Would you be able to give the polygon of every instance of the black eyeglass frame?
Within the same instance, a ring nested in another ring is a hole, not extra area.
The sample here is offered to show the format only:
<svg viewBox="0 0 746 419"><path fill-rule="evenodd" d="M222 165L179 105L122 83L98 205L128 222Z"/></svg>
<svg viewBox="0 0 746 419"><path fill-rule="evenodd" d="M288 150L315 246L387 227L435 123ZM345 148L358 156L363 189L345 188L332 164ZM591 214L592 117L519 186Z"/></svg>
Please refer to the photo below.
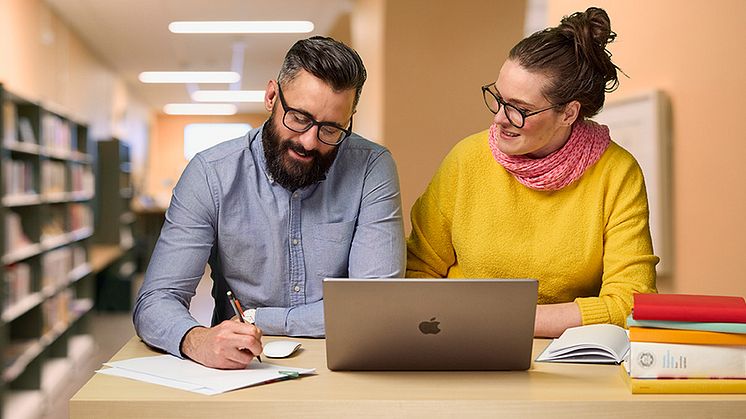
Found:
<svg viewBox="0 0 746 419"><path fill-rule="evenodd" d="M483 99L487 107L493 114L497 114L502 106L504 114L510 123L516 128L520 129L524 127L526 118L546 111L566 105L562 104L553 105L549 107L534 111L526 112L506 102L489 88L496 85L494 82L485 85L481 87L483 94ZM510 117L507 110L508 106L522 116L522 120L520 125L516 124ZM494 98L498 105L498 109L494 111L491 107L485 94L488 93Z"/></svg>
<svg viewBox="0 0 746 419"><path fill-rule="evenodd" d="M317 133L317 139L323 143L332 146L338 146L352 134L353 119L351 115L349 125L347 129L343 128L337 124L332 122L321 122L317 121L310 115L308 113L288 106L285 100L279 81L277 84L278 90L278 94L284 112L282 120L284 126L290 130L297 133L303 133L308 131L314 126L318 126ZM309 124L305 129L301 130L291 128L285 121L285 119L289 111L292 111L301 114L309 120ZM323 140L320 135L322 127L325 126L333 127L340 130L345 134L335 143Z"/></svg>

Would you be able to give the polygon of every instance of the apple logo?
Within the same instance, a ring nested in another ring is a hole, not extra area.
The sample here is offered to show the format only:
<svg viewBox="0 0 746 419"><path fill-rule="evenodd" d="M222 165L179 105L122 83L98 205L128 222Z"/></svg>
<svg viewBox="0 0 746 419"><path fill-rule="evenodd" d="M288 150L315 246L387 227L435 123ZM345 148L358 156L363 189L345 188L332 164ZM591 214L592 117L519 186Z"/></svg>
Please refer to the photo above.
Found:
<svg viewBox="0 0 746 419"><path fill-rule="evenodd" d="M428 321L424 321L419 324L419 330L424 334L438 334L441 330L439 327L440 322L436 320L435 316Z"/></svg>

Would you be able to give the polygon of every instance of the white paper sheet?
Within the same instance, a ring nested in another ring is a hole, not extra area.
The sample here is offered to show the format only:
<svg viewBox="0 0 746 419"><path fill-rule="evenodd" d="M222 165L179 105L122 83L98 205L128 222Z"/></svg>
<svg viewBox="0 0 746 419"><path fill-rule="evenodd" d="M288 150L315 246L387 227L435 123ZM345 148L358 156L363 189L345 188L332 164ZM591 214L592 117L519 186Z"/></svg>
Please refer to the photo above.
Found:
<svg viewBox="0 0 746 419"><path fill-rule="evenodd" d="M294 368L265 363L252 362L247 369L239 370L224 370L208 368L190 360L182 359L169 355L161 355L149 357L136 358L103 364L112 368L95 371L102 374L128 378L209 395L217 394L274 380L288 379L288 375L282 372L298 373L300 375L315 374L315 369Z"/></svg>

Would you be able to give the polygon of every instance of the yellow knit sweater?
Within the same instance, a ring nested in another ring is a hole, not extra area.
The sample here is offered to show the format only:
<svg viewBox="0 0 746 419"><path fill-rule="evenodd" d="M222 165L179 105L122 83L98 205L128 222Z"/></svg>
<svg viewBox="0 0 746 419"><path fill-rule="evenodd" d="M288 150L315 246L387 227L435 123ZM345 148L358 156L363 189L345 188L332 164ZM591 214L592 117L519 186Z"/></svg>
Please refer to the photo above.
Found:
<svg viewBox="0 0 746 419"><path fill-rule="evenodd" d="M558 191L536 191L522 185L494 160L488 145L488 132L484 131L464 139L447 155L425 192L412 207L412 233L408 240L407 277L490 278L534 278L539 281L538 304L547 304L575 301L580 308L583 324L611 323L623 326L631 309L633 293L655 293L657 257L653 255L648 220L648 208L643 175L636 161L628 152L612 142L597 163L590 167L578 181Z"/></svg>

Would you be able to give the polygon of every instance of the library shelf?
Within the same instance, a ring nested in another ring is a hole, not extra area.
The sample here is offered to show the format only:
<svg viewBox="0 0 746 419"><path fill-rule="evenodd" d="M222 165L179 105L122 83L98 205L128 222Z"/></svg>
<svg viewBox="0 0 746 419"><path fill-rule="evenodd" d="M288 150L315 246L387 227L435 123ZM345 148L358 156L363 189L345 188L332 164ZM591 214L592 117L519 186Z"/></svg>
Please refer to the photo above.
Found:
<svg viewBox="0 0 746 419"><path fill-rule="evenodd" d="M37 194L29 194L21 194L5 196L2 199L2 205L6 207L15 207L37 205L45 202L41 195Z"/></svg>
<svg viewBox="0 0 746 419"><path fill-rule="evenodd" d="M3 268L0 275L0 401L4 417L38 417L44 413L46 402L67 382L65 370L74 373L75 342L83 342L90 338L86 331L88 314L94 306L95 276L90 264L89 249L94 232L93 211L95 196L95 159L91 149L87 126L66 116L53 107L20 97L0 86L0 216L4 236L0 241L0 252Z"/></svg>
<svg viewBox="0 0 746 419"><path fill-rule="evenodd" d="M11 382L24 373L27 366L39 356L42 352L53 344L66 332L70 329L72 325L91 310L94 305L93 301L89 299L84 299L77 302L77 307L75 312L70 314L71 318L68 321L60 320L37 340L31 340L20 342L23 350L19 351L19 355L8 365L4 369L2 373L2 378L5 383Z"/></svg>

